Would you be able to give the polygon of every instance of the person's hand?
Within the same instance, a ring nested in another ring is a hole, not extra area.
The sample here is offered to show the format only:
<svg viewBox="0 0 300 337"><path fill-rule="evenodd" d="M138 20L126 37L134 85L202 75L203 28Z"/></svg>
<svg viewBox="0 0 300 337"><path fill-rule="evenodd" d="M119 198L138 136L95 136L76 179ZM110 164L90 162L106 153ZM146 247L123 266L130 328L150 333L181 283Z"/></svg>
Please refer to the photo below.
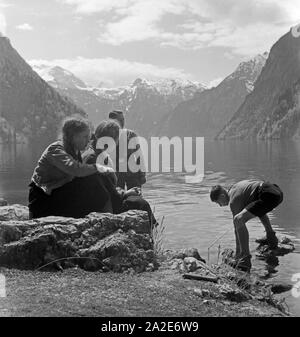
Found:
<svg viewBox="0 0 300 337"><path fill-rule="evenodd" d="M130 189L126 192L125 193L126 197L131 196L141 196L141 189L138 187L134 187Z"/></svg>
<svg viewBox="0 0 300 337"><path fill-rule="evenodd" d="M115 171L110 167L96 163L96 167L98 172L101 173L115 173Z"/></svg>
<svg viewBox="0 0 300 337"><path fill-rule="evenodd" d="M97 170L99 173L103 173L107 172L107 167L103 165L96 163L95 165Z"/></svg>
<svg viewBox="0 0 300 337"><path fill-rule="evenodd" d="M106 172L104 173L115 173L114 169L110 167L106 167Z"/></svg>

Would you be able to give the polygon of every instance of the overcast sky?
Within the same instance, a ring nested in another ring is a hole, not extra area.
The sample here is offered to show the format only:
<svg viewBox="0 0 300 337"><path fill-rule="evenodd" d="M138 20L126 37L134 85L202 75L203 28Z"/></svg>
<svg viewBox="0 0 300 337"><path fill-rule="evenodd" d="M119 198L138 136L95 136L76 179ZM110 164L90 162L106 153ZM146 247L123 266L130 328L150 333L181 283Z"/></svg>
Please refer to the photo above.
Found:
<svg viewBox="0 0 300 337"><path fill-rule="evenodd" d="M117 86L131 83L137 77L152 79L157 77L182 78L198 81L205 84L216 83L235 69L239 62L259 53L269 50L272 45L293 26L300 22L300 0L0 0L0 31L10 38L13 45L27 61L38 63L59 64L71 71L88 83L94 85L102 82L106 86Z"/></svg>

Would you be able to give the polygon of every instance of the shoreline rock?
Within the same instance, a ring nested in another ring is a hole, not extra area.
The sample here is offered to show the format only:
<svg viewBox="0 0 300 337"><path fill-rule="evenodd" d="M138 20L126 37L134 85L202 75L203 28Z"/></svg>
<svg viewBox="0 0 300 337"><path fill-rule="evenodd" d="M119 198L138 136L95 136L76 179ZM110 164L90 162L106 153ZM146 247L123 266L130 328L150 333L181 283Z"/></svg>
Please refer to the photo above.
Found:
<svg viewBox="0 0 300 337"><path fill-rule="evenodd" d="M232 249L226 249L222 254L222 263L208 266L200 260L198 260L193 257L185 257L182 251L176 252L168 251L164 262L163 263L163 268L177 271L188 282L198 283L200 288L192 289L195 293L206 301L226 301L238 303L256 300L260 302L264 302L281 311L286 315L291 315L283 300L275 296L291 290L292 286L289 284L277 282L267 282L262 280L258 275L246 273L235 269L229 266L226 261L235 253ZM195 249L190 249L189 252L194 251L194 255L199 252Z"/></svg>
<svg viewBox="0 0 300 337"><path fill-rule="evenodd" d="M283 256L292 252L295 250L295 247L291 240L292 239L290 239L286 237L282 237L284 238L281 238L276 249L270 249L268 245L260 244L257 248L257 250L255 254L258 258L267 260L274 259L276 262L276 257L279 256Z"/></svg>
<svg viewBox="0 0 300 337"><path fill-rule="evenodd" d="M132 268L135 272L141 272L157 266L149 222L147 213L142 211L130 211L117 215L106 213L92 213L81 219L52 216L38 219L28 220L28 208L20 205L0 207L0 266L22 269L39 269L45 265L62 269L72 265L77 265L81 268L93 271L101 269L119 272ZM60 260L55 264L51 263L56 260Z"/></svg>

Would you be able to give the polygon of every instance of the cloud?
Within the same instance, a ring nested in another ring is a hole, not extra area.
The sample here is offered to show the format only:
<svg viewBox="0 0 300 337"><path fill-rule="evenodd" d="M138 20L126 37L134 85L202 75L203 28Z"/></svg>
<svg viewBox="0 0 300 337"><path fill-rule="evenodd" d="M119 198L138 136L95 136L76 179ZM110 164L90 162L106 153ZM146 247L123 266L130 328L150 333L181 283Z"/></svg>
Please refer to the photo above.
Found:
<svg viewBox="0 0 300 337"><path fill-rule="evenodd" d="M207 84L207 88L211 88L216 87L224 80L224 78L220 78L222 77L214 79Z"/></svg>
<svg viewBox="0 0 300 337"><path fill-rule="evenodd" d="M6 33L6 26L7 26L5 17L0 11L0 35L3 35L1 34L5 35Z"/></svg>
<svg viewBox="0 0 300 337"><path fill-rule="evenodd" d="M185 9L185 5L180 5L177 1L171 0L158 1L148 0L146 1L139 1L132 4L130 8L119 10L117 13L124 16L114 22L107 23L106 25L101 24L104 29L103 33L100 34L99 41L109 43L116 45L128 42L141 41L149 39L159 40L163 37L164 33L163 29L159 25L163 18L166 14L177 15L182 14Z"/></svg>
<svg viewBox="0 0 300 337"><path fill-rule="evenodd" d="M235 54L250 57L270 49L273 44L283 35L288 32L289 26L266 23L259 23L243 26L245 27L234 27L230 25L222 25L216 24L211 26L206 24L195 23L193 27L190 24L191 36L195 37L190 39L184 37L176 36L163 44L171 45L183 49L189 49L196 50L211 47L217 47L228 48L229 51L225 53L226 57L231 56Z"/></svg>
<svg viewBox="0 0 300 337"><path fill-rule="evenodd" d="M147 63L131 62L113 58L91 59L79 57L74 59L60 59L48 61L46 60L33 60L29 61L31 66L38 66L40 65L53 66L57 65L70 71L89 85L96 86L100 83L108 87L113 87L131 84L136 78L146 78L150 80L165 78L175 78L192 79L192 75L186 73L181 69L169 67L163 67Z"/></svg>
<svg viewBox="0 0 300 337"><path fill-rule="evenodd" d="M7 6L4 2L0 0L0 36L6 34L6 29L7 25L6 18L3 11L3 8L6 8Z"/></svg>
<svg viewBox="0 0 300 337"><path fill-rule="evenodd" d="M33 29L33 28L30 24L26 23L22 24L21 24L17 26L16 25L16 29L24 31L32 31Z"/></svg>
<svg viewBox="0 0 300 337"><path fill-rule="evenodd" d="M261 23L261 24L252 25L241 28L240 27L233 30L231 34L225 35L221 35L217 36L210 42L209 46L222 47L226 47L230 48L232 53L247 56L252 56L259 53L263 53L266 49L270 49L273 44L283 35L287 32L287 27L278 26L270 24L265 24Z"/></svg>
<svg viewBox="0 0 300 337"><path fill-rule="evenodd" d="M233 54L246 55L262 52L270 48L272 44L300 19L300 11L299 0L228 0L224 1L216 0L97 0L56 0L74 7L75 12L84 15L99 15L99 42L117 46L126 43L141 41L155 41L161 46L195 50L208 47L219 47L228 48ZM166 24L166 17L172 15L183 22L176 25Z"/></svg>
<svg viewBox="0 0 300 337"><path fill-rule="evenodd" d="M56 0L59 2L69 5L75 6L75 11L78 13L91 15L89 14L92 14L104 12L108 12L113 10L115 11L121 9L127 8L131 6L131 4L136 2L136 0L90 0L84 1L86 0Z"/></svg>

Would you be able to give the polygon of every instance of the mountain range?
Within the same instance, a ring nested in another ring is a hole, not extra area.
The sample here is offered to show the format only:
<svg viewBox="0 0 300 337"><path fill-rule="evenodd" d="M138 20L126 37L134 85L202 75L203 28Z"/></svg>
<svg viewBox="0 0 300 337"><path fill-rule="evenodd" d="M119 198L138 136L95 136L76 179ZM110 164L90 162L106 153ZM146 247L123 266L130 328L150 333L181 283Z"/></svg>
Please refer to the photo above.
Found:
<svg viewBox="0 0 300 337"><path fill-rule="evenodd" d="M169 113L180 103L193 97L195 93L201 92L207 88L200 83L177 79L161 79L154 81L138 78L131 85L113 88L89 87L81 80L67 70L57 66L52 67L47 65L32 63L33 69L61 94L72 99L74 103L86 111L94 125L107 118L110 111L114 109L123 111L126 115L126 125L144 136L151 136L157 128L159 121Z"/></svg>
<svg viewBox="0 0 300 337"><path fill-rule="evenodd" d="M248 61L241 63L234 72L224 79L217 87L209 89L199 83L174 79L164 79L153 81L138 78L129 86L113 88L91 88L69 71L58 66L50 67L46 65L32 65L34 70L38 72L45 80L63 95L67 96L87 112L92 122L96 124L108 117L108 112L114 109L123 110L126 114L126 123L128 127L137 131L140 135L147 136L155 135L160 136L215 136L234 114L243 102L248 94L252 92L256 80L265 64L268 54L264 53Z"/></svg>

